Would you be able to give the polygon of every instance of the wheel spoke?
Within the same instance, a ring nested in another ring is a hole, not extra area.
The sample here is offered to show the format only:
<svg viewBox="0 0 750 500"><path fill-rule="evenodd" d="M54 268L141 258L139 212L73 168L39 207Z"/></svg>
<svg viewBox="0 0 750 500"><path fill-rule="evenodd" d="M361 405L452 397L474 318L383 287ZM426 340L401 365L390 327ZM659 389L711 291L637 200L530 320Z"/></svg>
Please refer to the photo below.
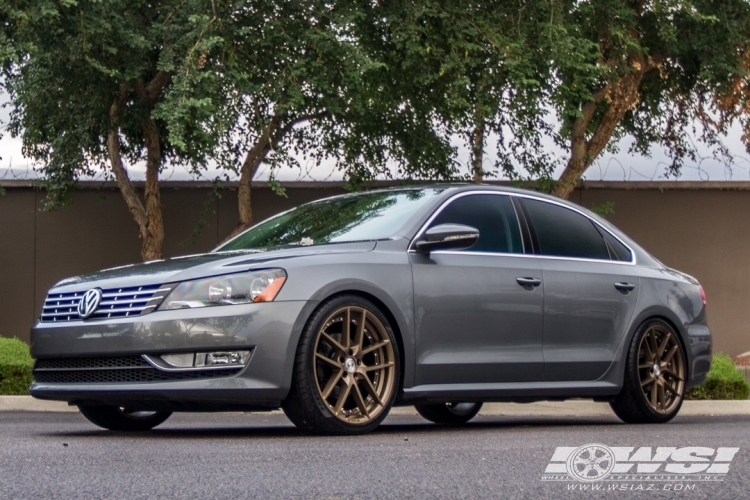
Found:
<svg viewBox="0 0 750 500"><path fill-rule="evenodd" d="M372 345L365 349L361 351L361 355L363 356L371 352L384 347L390 344L390 340L387 339Z"/></svg>
<svg viewBox="0 0 750 500"><path fill-rule="evenodd" d="M674 344L667 353L662 359L662 362L666 364L670 362L675 354L679 348L678 344Z"/></svg>
<svg viewBox="0 0 750 500"><path fill-rule="evenodd" d="M663 373L667 375L671 378L675 380L680 382L683 381L683 378L675 373L675 372L669 369L663 369L662 372Z"/></svg>
<svg viewBox="0 0 750 500"><path fill-rule="evenodd" d="M651 330L648 335L649 351L651 352L652 358L654 362L658 361L658 348L656 342L656 338L655 333Z"/></svg>
<svg viewBox="0 0 750 500"><path fill-rule="evenodd" d="M351 308L346 308L342 328L342 344L346 351L351 345L350 341L351 319Z"/></svg>
<svg viewBox="0 0 750 500"><path fill-rule="evenodd" d="M379 406L383 406L383 403L380 398L375 387L373 385L369 378L366 374L362 374L362 379L365 384L365 388L367 392L370 396Z"/></svg>
<svg viewBox="0 0 750 500"><path fill-rule="evenodd" d="M329 358L319 353L314 354L318 360L319 359L329 364L338 369L343 369L343 366L337 361Z"/></svg>
<svg viewBox="0 0 750 500"><path fill-rule="evenodd" d="M658 348L657 352L660 360L668 344L670 339L671 339L671 334L667 333L664 338L664 339L661 344Z"/></svg>
<svg viewBox="0 0 750 500"><path fill-rule="evenodd" d="M346 385L339 395L333 410L334 415L338 416L340 413L350 393L351 389L351 385Z"/></svg>
<svg viewBox="0 0 750 500"><path fill-rule="evenodd" d="M352 394L356 404L360 411L363 416L369 419L369 413L366 406L366 403L357 383L356 384L356 380L353 385L354 391Z"/></svg>
<svg viewBox="0 0 750 500"><path fill-rule="evenodd" d="M641 381L641 387L643 387L649 384L653 383L654 379L650 376L649 377Z"/></svg>
<svg viewBox="0 0 750 500"><path fill-rule="evenodd" d="M323 400L327 399L338 383L341 379L344 372L341 368L335 375L331 376L321 394Z"/></svg>
<svg viewBox="0 0 750 500"><path fill-rule="evenodd" d="M389 362L381 364L365 367L364 367L360 370L365 373L390 367L394 366L394 362Z"/></svg>
<svg viewBox="0 0 750 500"><path fill-rule="evenodd" d="M666 396L664 388L665 387L661 384L657 386L657 394L660 407L662 410L666 409Z"/></svg>
<svg viewBox="0 0 750 500"><path fill-rule="evenodd" d="M321 335L326 342L330 344L333 348L343 353L346 353L346 349L338 342L331 336L327 333L325 332L321 332Z"/></svg>
<svg viewBox="0 0 750 500"><path fill-rule="evenodd" d="M638 369L648 369L652 368L653 364L654 363L643 363L645 364L640 364L638 367Z"/></svg>
<svg viewBox="0 0 750 500"><path fill-rule="evenodd" d="M676 396L679 396L679 393L677 387L676 387L671 383L669 381L665 381L665 384L668 389Z"/></svg>
<svg viewBox="0 0 750 500"><path fill-rule="evenodd" d="M645 352L647 356L647 361L653 364L654 360L654 355L650 345L650 343L648 339L648 335L644 340L643 345Z"/></svg>
<svg viewBox="0 0 750 500"><path fill-rule="evenodd" d="M657 395L657 388L658 382L654 379L652 384L650 388L650 400L651 404L654 409L658 408Z"/></svg>
<svg viewBox="0 0 750 500"><path fill-rule="evenodd" d="M364 331L367 318L367 311L363 308L361 318L357 326L353 343L356 348L357 346L357 351L361 351L364 339Z"/></svg>

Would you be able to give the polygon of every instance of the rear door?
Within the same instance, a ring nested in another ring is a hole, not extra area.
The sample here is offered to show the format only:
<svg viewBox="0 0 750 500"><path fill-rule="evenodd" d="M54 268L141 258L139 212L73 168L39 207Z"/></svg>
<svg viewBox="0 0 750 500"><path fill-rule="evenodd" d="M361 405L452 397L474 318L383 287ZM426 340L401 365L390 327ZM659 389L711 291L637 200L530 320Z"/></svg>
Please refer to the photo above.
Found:
<svg viewBox="0 0 750 500"><path fill-rule="evenodd" d="M635 308L639 282L632 265L632 252L610 233L580 212L551 202L538 199L522 198L523 214L531 222L530 229L541 268L545 291L543 347L546 381L577 381L594 380L604 375L611 364Z"/></svg>
<svg viewBox="0 0 750 500"><path fill-rule="evenodd" d="M458 251L434 251L429 254L411 253L414 286L417 360L416 384L455 384L542 381L544 373L542 346L543 296L540 267L535 256L524 254L524 248L515 208L509 196L497 194L467 194L454 199L437 214L427 228L446 223L464 224L480 230L480 237L474 248ZM537 286L519 283L518 278L538 281Z"/></svg>

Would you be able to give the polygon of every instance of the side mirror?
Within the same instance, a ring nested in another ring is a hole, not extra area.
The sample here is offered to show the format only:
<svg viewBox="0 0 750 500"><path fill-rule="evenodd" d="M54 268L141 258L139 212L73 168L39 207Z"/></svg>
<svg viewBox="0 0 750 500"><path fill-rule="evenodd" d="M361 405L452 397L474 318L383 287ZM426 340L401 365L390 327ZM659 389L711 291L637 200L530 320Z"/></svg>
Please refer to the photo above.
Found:
<svg viewBox="0 0 750 500"><path fill-rule="evenodd" d="M464 249L469 248L476 243L480 235L479 231L473 227L456 224L441 224L427 230L416 243L417 250L426 253L434 250L449 249Z"/></svg>

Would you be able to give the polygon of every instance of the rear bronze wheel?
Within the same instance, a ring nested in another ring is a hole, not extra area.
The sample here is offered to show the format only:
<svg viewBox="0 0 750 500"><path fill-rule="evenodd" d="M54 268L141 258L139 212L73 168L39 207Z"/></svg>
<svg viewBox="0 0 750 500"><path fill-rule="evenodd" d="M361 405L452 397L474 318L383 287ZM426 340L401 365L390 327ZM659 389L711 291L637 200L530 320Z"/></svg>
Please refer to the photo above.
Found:
<svg viewBox="0 0 750 500"><path fill-rule="evenodd" d="M376 306L363 298L355 296L344 296L325 303L312 317L303 334L298 351L292 390L283 407L286 414L298 427L318 433L329 434L354 434L370 431L382 422L393 403L398 385L399 368L398 349L393 333L386 318Z"/></svg>
<svg viewBox="0 0 750 500"><path fill-rule="evenodd" d="M686 373L685 360L680 340L671 325L659 319L653 319L642 325L634 338L629 352L623 389L621 393L611 404L614 411L623 421L630 423L668 422L676 415L680 408L684 397Z"/></svg>

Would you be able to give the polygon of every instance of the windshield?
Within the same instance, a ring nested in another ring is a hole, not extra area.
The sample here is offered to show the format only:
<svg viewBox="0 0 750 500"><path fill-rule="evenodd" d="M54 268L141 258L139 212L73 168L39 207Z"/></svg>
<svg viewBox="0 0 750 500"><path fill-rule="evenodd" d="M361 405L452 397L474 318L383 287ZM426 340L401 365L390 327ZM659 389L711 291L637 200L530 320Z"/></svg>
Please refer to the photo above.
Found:
<svg viewBox="0 0 750 500"><path fill-rule="evenodd" d="M425 203L439 194L443 189L414 189L392 190L340 196L303 205L259 224L217 249L216 251L242 250L293 245L309 245L383 239L391 237Z"/></svg>

